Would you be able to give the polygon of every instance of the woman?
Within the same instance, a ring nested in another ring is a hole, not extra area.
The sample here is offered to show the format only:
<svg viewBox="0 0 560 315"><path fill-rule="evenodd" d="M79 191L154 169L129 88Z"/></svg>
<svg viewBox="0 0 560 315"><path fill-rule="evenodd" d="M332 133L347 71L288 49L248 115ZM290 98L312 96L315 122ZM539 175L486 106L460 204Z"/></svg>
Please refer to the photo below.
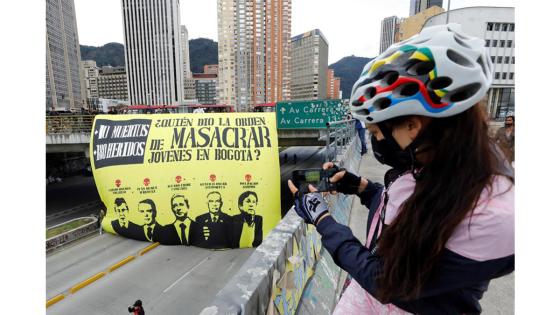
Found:
<svg viewBox="0 0 560 315"><path fill-rule="evenodd" d="M234 241L233 248L237 248L241 246L247 246L258 247L262 242L262 222L263 224L262 216L256 215L256 211L258 204L258 197L256 193L252 191L245 191L238 197L238 205L240 212L240 214L233 216L233 237Z"/></svg>
<svg viewBox="0 0 560 315"><path fill-rule="evenodd" d="M343 170L336 173L330 180L337 183L337 192L356 195L375 215L369 229L367 246L363 246L347 226L339 224L329 215L328 206L321 195L311 185L309 194L299 193L294 185L289 181L290 190L295 194L295 210L308 223L316 225L324 246L337 264L352 276L353 280L336 307L335 314L479 314L481 310L479 301L491 280L514 271L514 239L513 174L507 162L500 160L498 151L487 136L487 125L484 118L484 109L477 105L487 91L492 81L492 65L483 41L464 34L456 23L427 28L411 39L394 45L367 65L353 88L350 103L353 116L365 122L372 136L372 148L377 159L393 168L385 189L379 189L379 185ZM324 168L334 167L332 163L325 163Z"/></svg>

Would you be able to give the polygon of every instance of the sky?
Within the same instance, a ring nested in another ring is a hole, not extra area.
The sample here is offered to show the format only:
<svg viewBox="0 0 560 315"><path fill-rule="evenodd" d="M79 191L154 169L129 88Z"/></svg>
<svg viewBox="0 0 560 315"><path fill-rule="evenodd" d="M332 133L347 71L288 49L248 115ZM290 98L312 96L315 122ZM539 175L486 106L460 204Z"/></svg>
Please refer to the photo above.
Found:
<svg viewBox="0 0 560 315"><path fill-rule="evenodd" d="M320 29L329 43L329 65L346 56L354 55L364 57L377 57L379 47L380 25L383 18L395 15L399 17L408 17L410 0L292 0L292 37L316 28ZM75 0L80 45L101 46L110 42L116 42L123 43L123 33L121 7L120 0ZM217 41L217 0L180 0L180 14L181 24L185 25L189 32L189 39L204 37ZM454 9L469 6L514 6L514 0L452 0L450 8ZM447 0L443 0L443 6L447 9Z"/></svg>

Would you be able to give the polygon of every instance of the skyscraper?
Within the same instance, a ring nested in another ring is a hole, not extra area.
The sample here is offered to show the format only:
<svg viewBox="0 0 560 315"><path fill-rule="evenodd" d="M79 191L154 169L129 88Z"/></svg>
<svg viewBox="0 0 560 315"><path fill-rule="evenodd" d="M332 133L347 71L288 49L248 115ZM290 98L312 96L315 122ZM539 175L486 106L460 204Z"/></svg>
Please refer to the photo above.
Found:
<svg viewBox="0 0 560 315"><path fill-rule="evenodd" d="M122 0L126 69L130 104L159 105L176 105L183 100L183 66L179 8L179 0L161 0L157 1L141 0Z"/></svg>
<svg viewBox="0 0 560 315"><path fill-rule="evenodd" d="M187 89L188 89L187 84L188 80L193 77L192 76L190 67L190 63L188 33L187 27L181 24L181 44L182 54L183 76L183 88L184 90L183 95L185 99L189 99L185 96L188 94Z"/></svg>
<svg viewBox="0 0 560 315"><path fill-rule="evenodd" d="M392 16L383 19L381 23L381 33L380 42L379 55L395 42L398 33L400 20L397 16Z"/></svg>
<svg viewBox="0 0 560 315"><path fill-rule="evenodd" d="M332 69L328 69L327 72L327 99L340 99L342 98L340 92L340 79L339 77L335 77L334 70Z"/></svg>
<svg viewBox="0 0 560 315"><path fill-rule="evenodd" d="M83 107L85 104L85 89L83 80L81 80L80 63L81 58L80 53L74 2L73 0L46 0L46 110L61 108L66 109L74 109Z"/></svg>
<svg viewBox="0 0 560 315"><path fill-rule="evenodd" d="M316 29L296 36L291 39L291 99L295 100L300 99L323 99L327 98L327 94L328 42L320 30Z"/></svg>
<svg viewBox="0 0 560 315"><path fill-rule="evenodd" d="M410 0L410 9L409 16L412 16L424 10L433 6L437 6L442 7L442 4L443 0Z"/></svg>
<svg viewBox="0 0 560 315"><path fill-rule="evenodd" d="M219 68L218 72L219 82L218 90L219 102L234 105L236 111L249 111L254 104L269 102L274 102L290 98L290 66L291 0L218 0L218 58Z"/></svg>
<svg viewBox="0 0 560 315"><path fill-rule="evenodd" d="M93 60L85 60L81 61L82 73L82 78L84 81L85 92L85 96L88 107L94 105L99 97L98 85L99 69L95 61Z"/></svg>

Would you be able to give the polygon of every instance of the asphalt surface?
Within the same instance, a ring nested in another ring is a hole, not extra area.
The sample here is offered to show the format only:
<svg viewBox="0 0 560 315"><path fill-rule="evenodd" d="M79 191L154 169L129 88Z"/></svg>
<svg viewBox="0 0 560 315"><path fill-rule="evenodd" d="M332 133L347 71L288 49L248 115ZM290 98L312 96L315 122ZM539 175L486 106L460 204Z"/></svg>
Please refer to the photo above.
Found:
<svg viewBox="0 0 560 315"><path fill-rule="evenodd" d="M50 184L46 186L46 205L47 215L93 201L100 199L92 176L74 176L72 177L63 178L63 182L54 184Z"/></svg>
<svg viewBox="0 0 560 315"><path fill-rule="evenodd" d="M212 301L224 284L235 274L250 255L254 249L237 249L218 251L186 246L160 246L137 258L48 308L46 314L127 314L127 307L138 299L142 300L147 314L197 314ZM81 244L55 254L47 258L47 296L50 297L109 267L121 259L149 245L149 243L130 240L110 234L105 234L87 240Z"/></svg>

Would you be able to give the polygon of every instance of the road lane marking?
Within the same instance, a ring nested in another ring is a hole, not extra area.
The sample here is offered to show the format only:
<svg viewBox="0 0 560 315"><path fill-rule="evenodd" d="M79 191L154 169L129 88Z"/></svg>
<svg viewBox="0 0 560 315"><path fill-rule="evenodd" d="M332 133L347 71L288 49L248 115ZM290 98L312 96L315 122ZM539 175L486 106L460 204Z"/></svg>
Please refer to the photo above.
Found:
<svg viewBox="0 0 560 315"><path fill-rule="evenodd" d="M91 277L72 287L70 290L71 293L74 293L97 280L106 275L106 272L99 272L99 273Z"/></svg>
<svg viewBox="0 0 560 315"><path fill-rule="evenodd" d="M159 245L161 244L159 242L155 242L157 243L154 243L148 246L141 250L139 254L140 256L143 255Z"/></svg>
<svg viewBox="0 0 560 315"><path fill-rule="evenodd" d="M112 272L117 269L129 262L135 259L135 256L129 256L115 264L109 268L109 272Z"/></svg>
<svg viewBox="0 0 560 315"><path fill-rule="evenodd" d="M101 278L107 274L114 271L119 268L125 264L146 253L150 251L160 244L157 242L147 246L135 254L127 257L123 259L117 263L113 265L104 271L100 272L89 278L71 287L71 288L56 296L47 300L46 305L47 309L50 306L75 293L86 286L92 283Z"/></svg>
<svg viewBox="0 0 560 315"><path fill-rule="evenodd" d="M184 278L197 268L199 266L206 261L207 261L212 254L209 255L188 271L183 275L167 288L162 292L165 293L178 283Z"/></svg>
<svg viewBox="0 0 560 315"><path fill-rule="evenodd" d="M65 298L66 297L62 294L60 294L56 296L48 300L47 300L46 304L46 308L47 308L52 305L56 303Z"/></svg>

